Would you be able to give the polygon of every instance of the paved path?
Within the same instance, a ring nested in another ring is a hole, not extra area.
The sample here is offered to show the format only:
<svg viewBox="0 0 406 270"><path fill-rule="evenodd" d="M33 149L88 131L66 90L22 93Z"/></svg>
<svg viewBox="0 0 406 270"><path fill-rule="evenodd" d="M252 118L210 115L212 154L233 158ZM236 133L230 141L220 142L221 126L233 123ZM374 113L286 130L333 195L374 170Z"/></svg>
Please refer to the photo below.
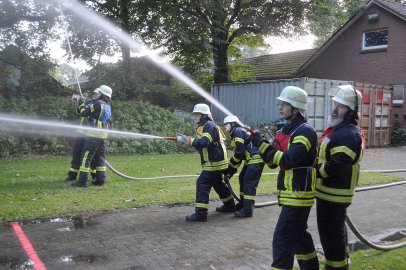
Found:
<svg viewBox="0 0 406 270"><path fill-rule="evenodd" d="M58 219L36 223L20 224L30 240L47 269L133 269L162 269L166 270L183 269L269 269L272 261L271 248L272 235L280 209L276 206L255 209L254 218L236 219L230 214L220 214L213 211L220 202L211 202L209 213L209 222L193 224L184 221L184 216L194 210L191 205L171 207L149 207L120 211L72 220ZM406 232L406 208L403 204L406 200L406 185L357 193L348 214L366 236L375 241L381 240L398 232ZM0 228L0 269L35 269L27 261L27 256L11 227L4 223ZM405 167L406 148L368 150L362 163L365 169L397 169ZM312 233L315 243L319 247L314 210L312 210L308 228ZM266 202L275 200L275 196L260 196L257 202ZM349 242L356 242L355 238L351 233Z"/></svg>

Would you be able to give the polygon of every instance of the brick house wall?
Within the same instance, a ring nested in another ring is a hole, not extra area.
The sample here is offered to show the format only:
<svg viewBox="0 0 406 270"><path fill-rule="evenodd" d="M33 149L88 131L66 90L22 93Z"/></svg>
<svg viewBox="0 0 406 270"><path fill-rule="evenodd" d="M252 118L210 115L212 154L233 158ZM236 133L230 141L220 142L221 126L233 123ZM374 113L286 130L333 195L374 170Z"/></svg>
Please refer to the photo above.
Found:
<svg viewBox="0 0 406 270"><path fill-rule="evenodd" d="M333 42L313 61L303 68L302 72L303 76L315 78L322 78L338 80L350 80L360 82L365 82L384 85L406 85L406 21L376 5L372 5L369 9ZM388 29L388 44L387 48L374 50L362 51L362 35L364 31L379 30L383 30ZM401 116L402 127L406 127L406 104L402 106L393 106L393 113ZM374 22L369 22L367 14L373 12L377 12L380 16L378 21Z"/></svg>

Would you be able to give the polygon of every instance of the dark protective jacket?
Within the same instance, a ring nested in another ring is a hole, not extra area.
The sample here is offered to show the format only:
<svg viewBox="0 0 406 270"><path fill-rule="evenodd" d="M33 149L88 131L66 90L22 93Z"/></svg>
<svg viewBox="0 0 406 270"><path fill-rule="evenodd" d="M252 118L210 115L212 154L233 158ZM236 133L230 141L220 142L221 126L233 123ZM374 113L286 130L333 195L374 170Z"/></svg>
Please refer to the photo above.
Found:
<svg viewBox="0 0 406 270"><path fill-rule="evenodd" d="M244 160L246 164L252 164L263 163L263 161L259 154L258 150L252 143L250 134L244 129L240 127L234 127L230 135L231 137L231 146L234 150L234 154L230 161L228 165L236 169L240 166L243 160Z"/></svg>
<svg viewBox="0 0 406 270"><path fill-rule="evenodd" d="M318 150L318 158L317 162L318 176L316 187L316 198L324 200L347 205L351 204L359 176L360 167L359 163L362 157L363 151L363 137L360 129L355 122L346 121L333 128L325 130L324 135L321 139Z"/></svg>
<svg viewBox="0 0 406 270"><path fill-rule="evenodd" d="M278 199L280 205L296 206L303 207L309 207L313 205L314 201L315 191L316 171L313 165L316 157L317 145L317 134L313 127L310 126L305 119L300 119L282 128L281 133L291 135L286 152L281 151L263 142L259 148L261 156L268 166L276 165L280 167L278 177L277 188L279 192Z"/></svg>
<svg viewBox="0 0 406 270"><path fill-rule="evenodd" d="M217 171L224 170L228 168L227 152L224 142L224 136L217 125L213 122L211 120L205 119L199 125L196 132L197 134L197 138L191 138L191 145L197 149L200 154L201 160L202 169L206 171Z"/></svg>
<svg viewBox="0 0 406 270"><path fill-rule="evenodd" d="M76 112L79 116L87 117L88 121L88 126L101 129L108 129L110 125L111 121L111 109L110 105L103 100L99 99L100 100L93 100L88 103L84 103L79 106ZM95 132L88 129L85 133L87 136L99 138L107 138L107 132Z"/></svg>

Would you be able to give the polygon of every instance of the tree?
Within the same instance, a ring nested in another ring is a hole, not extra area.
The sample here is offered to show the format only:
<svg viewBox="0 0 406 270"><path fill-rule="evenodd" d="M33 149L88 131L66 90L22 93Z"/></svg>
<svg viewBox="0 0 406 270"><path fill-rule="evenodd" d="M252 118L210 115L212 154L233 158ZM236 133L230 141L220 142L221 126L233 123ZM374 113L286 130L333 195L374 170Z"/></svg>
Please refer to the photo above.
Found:
<svg viewBox="0 0 406 270"><path fill-rule="evenodd" d="M364 0L344 0L340 1L326 0L314 0L314 5L313 12L309 14L309 26L310 30L317 38L315 42L315 46L320 46L326 42L333 34L334 32L342 26L353 16L359 12L361 8L370 1ZM405 3L405 0L391 0L395 2Z"/></svg>
<svg viewBox="0 0 406 270"><path fill-rule="evenodd" d="M56 19L55 15L57 12L54 5L50 4L45 1L29 0L24 1L12 0L4 0L0 2L0 50L5 48L10 45L15 45L22 51L33 58L41 58L44 60L50 60L48 51L43 48L47 48L46 44L50 39L58 37L58 33L53 30L56 23Z"/></svg>
<svg viewBox="0 0 406 270"><path fill-rule="evenodd" d="M83 59L90 65L94 67L100 63L100 58L102 55L113 56L117 51L121 52L122 63L121 67L123 72L122 76L124 85L124 91L128 86L128 82L131 71L130 57L131 49L128 44L115 40L99 29L97 25L93 25L91 18L82 18L78 21L76 16L68 15L69 25L70 41L72 49L73 57ZM130 25L130 17L136 15L132 9L131 0L108 0L104 1L96 0L80 0L86 7L104 16L117 26L126 32L131 35L136 35L137 30ZM84 28L83 24L83 20L87 20Z"/></svg>
<svg viewBox="0 0 406 270"><path fill-rule="evenodd" d="M162 1L158 0L151 0L147 1L139 1L134 4L139 12L139 16L134 18L134 25L140 25L139 29L142 29L141 36L146 41L156 47L164 48L165 52L171 55L176 63L192 73L213 61L214 69L214 83L224 83L229 81L228 53L232 42L248 35L266 35L289 36L295 33L302 33L304 29L303 21L311 7L311 1L299 0L274 1L264 0L207 0L201 1L179 0Z"/></svg>

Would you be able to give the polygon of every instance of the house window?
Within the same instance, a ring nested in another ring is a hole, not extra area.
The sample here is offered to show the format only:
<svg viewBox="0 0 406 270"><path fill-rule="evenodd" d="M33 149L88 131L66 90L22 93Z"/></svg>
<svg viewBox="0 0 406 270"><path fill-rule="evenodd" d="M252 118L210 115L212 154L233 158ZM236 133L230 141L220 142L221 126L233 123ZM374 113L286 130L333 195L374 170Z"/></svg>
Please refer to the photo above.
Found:
<svg viewBox="0 0 406 270"><path fill-rule="evenodd" d="M378 31L363 32L362 50L378 49L387 48L388 36L388 30L380 30Z"/></svg>

